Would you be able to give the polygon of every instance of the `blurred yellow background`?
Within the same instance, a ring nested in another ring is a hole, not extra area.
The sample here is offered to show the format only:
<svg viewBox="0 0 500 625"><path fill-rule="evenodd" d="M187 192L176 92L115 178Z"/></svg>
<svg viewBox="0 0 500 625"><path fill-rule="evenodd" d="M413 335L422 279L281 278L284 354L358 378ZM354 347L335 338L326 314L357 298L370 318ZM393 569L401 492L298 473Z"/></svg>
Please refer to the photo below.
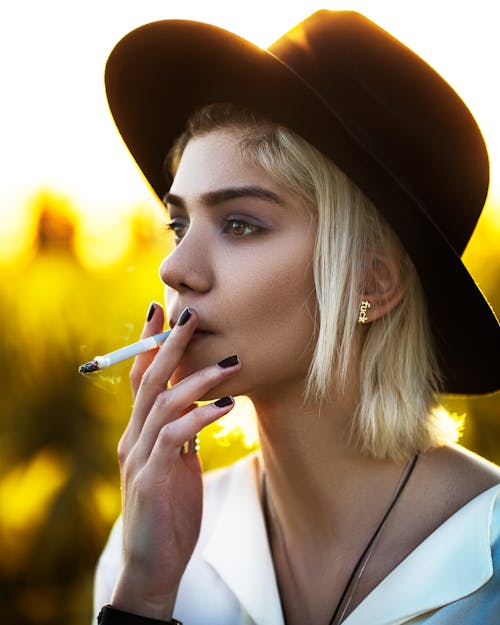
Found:
<svg viewBox="0 0 500 625"><path fill-rule="evenodd" d="M3 620L11 625L90 624L93 569L110 527L119 512L120 498L115 449L131 408L127 362L97 376L78 376L77 365L136 338L151 300L163 301L156 267L169 248L161 228L160 209L122 145L107 110L102 83L102 73L107 54L118 39L129 30L147 21L166 18L196 19L215 23L265 46L304 17L318 8L359 10L407 43L440 71L469 104L485 135L491 156L492 184L487 206L463 259L498 313L500 309L500 184L499 83L497 79L498 23L493 13L496 2L357 1L331 2L286 1L241 4L227 1L171 3L165 0L88 2L19 0L0 6L0 72L2 83L0 126L0 372L0 589ZM500 463L499 396L479 398L442 398L448 409L466 417L462 444ZM223 435L216 425L202 436L202 458L207 469L229 462L253 448L246 431Z"/></svg>

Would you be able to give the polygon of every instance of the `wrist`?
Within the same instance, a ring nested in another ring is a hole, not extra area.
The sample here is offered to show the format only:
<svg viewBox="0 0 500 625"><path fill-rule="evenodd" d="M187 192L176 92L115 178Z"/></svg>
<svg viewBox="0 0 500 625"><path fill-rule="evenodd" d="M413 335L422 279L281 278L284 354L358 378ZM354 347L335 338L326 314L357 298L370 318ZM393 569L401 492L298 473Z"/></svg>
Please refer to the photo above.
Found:
<svg viewBox="0 0 500 625"><path fill-rule="evenodd" d="M169 623L172 618L176 601L178 586L169 593L153 594L150 587L147 592L143 590L143 585L136 581L132 582L129 576L124 575L120 575L115 587L109 604L113 609L155 620L159 622L164 622Z"/></svg>
<svg viewBox="0 0 500 625"><path fill-rule="evenodd" d="M98 625L182 625L182 623L174 618L167 620L157 619L137 614L122 610L110 605L106 605L101 610L97 618Z"/></svg>

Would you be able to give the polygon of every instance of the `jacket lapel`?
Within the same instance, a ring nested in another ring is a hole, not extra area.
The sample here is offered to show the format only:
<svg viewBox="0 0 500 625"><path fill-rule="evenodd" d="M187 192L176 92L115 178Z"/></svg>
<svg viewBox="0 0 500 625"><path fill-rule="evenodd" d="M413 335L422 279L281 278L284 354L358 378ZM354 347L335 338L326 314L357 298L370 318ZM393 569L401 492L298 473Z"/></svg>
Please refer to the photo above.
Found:
<svg viewBox="0 0 500 625"><path fill-rule="evenodd" d="M345 625L398 625L427 612L455 601L473 592L486 583L493 573L491 541L492 525L496 501L497 505L496 515L500 516L500 486L494 486L471 501L453 515L425 540L372 591L344 622Z"/></svg>
<svg viewBox="0 0 500 625"><path fill-rule="evenodd" d="M214 529L203 552L203 557L217 572L234 594L257 625L284 625L278 590L260 501L260 475L257 455L234 465L225 496L222 502L217 524Z"/></svg>

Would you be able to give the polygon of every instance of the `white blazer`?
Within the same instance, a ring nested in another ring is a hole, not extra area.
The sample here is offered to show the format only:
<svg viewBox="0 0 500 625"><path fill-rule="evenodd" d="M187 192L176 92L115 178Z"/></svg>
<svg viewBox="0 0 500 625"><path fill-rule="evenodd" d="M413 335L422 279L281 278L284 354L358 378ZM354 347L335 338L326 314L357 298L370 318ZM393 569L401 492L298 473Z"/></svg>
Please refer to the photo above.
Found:
<svg viewBox="0 0 500 625"><path fill-rule="evenodd" d="M500 484L477 496L447 520L402 561L355 609L345 620L343 625L500 625ZM203 520L199 541L181 582L174 615L186 625L284 625L277 585L261 507L259 455L253 454L229 467L206 474L205 480ZM121 524L120 518L115 525L97 566L94 600L96 616L102 605L109 602L120 564Z"/></svg>

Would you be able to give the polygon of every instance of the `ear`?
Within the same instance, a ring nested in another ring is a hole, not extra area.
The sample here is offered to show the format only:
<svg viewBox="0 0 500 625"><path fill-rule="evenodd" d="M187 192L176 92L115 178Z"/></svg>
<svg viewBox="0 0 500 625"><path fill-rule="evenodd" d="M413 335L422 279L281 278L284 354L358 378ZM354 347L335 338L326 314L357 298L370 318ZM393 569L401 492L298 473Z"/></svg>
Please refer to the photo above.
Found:
<svg viewBox="0 0 500 625"><path fill-rule="evenodd" d="M376 320L391 312L399 303L405 294L407 285L403 279L401 265L401 254L392 249L387 255L374 255L368 265L367 274L362 279L363 291L360 295L360 312L358 322L363 323L368 323Z"/></svg>

